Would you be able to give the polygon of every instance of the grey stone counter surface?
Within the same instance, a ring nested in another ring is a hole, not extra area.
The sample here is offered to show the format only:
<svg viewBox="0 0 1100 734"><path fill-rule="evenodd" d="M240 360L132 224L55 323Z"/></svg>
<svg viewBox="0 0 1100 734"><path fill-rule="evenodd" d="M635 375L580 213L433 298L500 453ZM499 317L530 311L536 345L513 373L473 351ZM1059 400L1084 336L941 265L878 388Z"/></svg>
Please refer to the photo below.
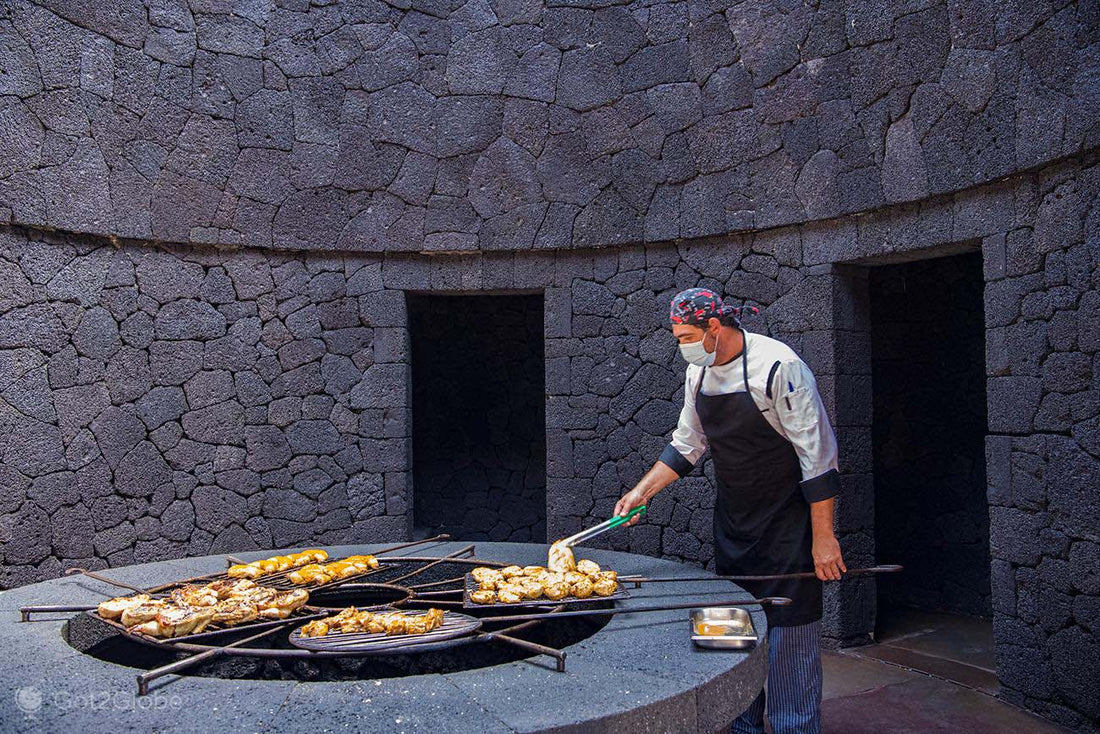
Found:
<svg viewBox="0 0 1100 734"><path fill-rule="evenodd" d="M744 652L696 650L690 641L686 610L631 615L629 608L696 601L701 605L749 596L730 583L689 582L656 584L630 590L631 598L617 603L624 610L593 636L567 647L567 671L559 674L544 656L456 673L326 682L235 680L195 677L161 680L145 698L136 696L135 669L106 662L77 651L66 642L66 622L73 614L38 615L21 624L19 609L27 605L92 604L119 592L115 587L81 576L70 576L0 592L0 732L93 731L252 732L256 731L501 732L558 731L643 732L717 731L745 708L761 688L766 674L766 644ZM109 569L109 576L141 587L224 569L224 556L206 556ZM585 550L581 554L621 573L658 577L706 575L700 569L669 561L611 551ZM533 564L545 559L546 545L478 542L477 558ZM443 555L464 545L448 543L408 551L410 555ZM332 556L371 551L380 545L351 545L329 548ZM761 608L749 607L761 641L768 628ZM279 552L263 551L238 554L249 561Z"/></svg>

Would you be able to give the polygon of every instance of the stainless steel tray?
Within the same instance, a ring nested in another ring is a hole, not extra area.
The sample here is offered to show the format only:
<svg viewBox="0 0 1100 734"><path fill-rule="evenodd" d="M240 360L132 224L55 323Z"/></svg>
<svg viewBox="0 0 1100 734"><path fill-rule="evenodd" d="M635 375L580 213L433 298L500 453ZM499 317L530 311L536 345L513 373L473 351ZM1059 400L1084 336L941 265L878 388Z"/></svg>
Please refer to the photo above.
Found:
<svg viewBox="0 0 1100 734"><path fill-rule="evenodd" d="M743 649L753 647L757 642L757 635L748 612L739 607L710 607L692 609L689 616L692 642L697 646L710 649ZM725 634L716 635L708 634L699 634L699 624L709 624L724 627L729 631Z"/></svg>

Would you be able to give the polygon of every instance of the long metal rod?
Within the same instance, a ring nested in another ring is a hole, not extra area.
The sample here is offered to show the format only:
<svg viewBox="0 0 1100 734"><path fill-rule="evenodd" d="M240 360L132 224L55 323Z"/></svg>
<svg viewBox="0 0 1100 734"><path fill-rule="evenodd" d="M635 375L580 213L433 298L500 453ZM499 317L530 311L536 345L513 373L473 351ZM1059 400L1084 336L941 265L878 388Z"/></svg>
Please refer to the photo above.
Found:
<svg viewBox="0 0 1100 734"><path fill-rule="evenodd" d="M617 580L638 585L644 583L660 583L720 581L759 581L816 578L816 572L801 572L785 574L708 576L668 578L653 578L633 576L619 576ZM858 575L882 573L893 573L901 571L903 567L899 565L880 565L875 567L852 569L846 572L841 579L854 575Z"/></svg>
<svg viewBox="0 0 1100 734"><path fill-rule="evenodd" d="M785 597L765 597L758 599L723 601L711 601L682 603L649 607L578 610L530 614L506 615L492 618L492 622L506 622L545 619L554 619L577 616L592 616L641 613L705 607L732 607L753 606L767 604L781 606L789 604L791 600Z"/></svg>
<svg viewBox="0 0 1100 734"><path fill-rule="evenodd" d="M102 582L116 586L121 588L125 588L138 593L148 593L148 590L141 588L119 581L110 578L84 568L70 568L65 571L65 575L81 574Z"/></svg>
<svg viewBox="0 0 1100 734"><path fill-rule="evenodd" d="M434 606L450 606L463 607L464 605L462 601L452 601L433 599L418 599L414 597L406 601L402 606L416 605L420 604Z"/></svg>
<svg viewBox="0 0 1100 734"><path fill-rule="evenodd" d="M467 554L472 554L475 549L475 545L469 545L426 564L417 570L394 579L387 580L387 583L394 584L420 574L428 569L445 561L460 557Z"/></svg>
<svg viewBox="0 0 1100 734"><path fill-rule="evenodd" d="M419 590L439 586L443 586L450 583L465 582L465 575L439 581L410 586L409 588L419 593Z"/></svg>
<svg viewBox="0 0 1100 734"><path fill-rule="evenodd" d="M557 672L564 672L567 653L561 650L543 645L496 632L487 632L480 635L485 638L495 641L501 641L526 650L555 658Z"/></svg>
<svg viewBox="0 0 1100 734"><path fill-rule="evenodd" d="M436 542L441 542L452 539L448 533L443 533L432 537L420 540L405 543L382 549L371 554L375 556L420 545Z"/></svg>
<svg viewBox="0 0 1100 734"><path fill-rule="evenodd" d="M182 659L137 675L138 695L143 696L147 694L149 683L163 676L175 673L222 654L226 650L231 648L240 647L274 633L297 621L270 628L246 638L201 652L191 657Z"/></svg>
<svg viewBox="0 0 1100 734"><path fill-rule="evenodd" d="M28 606L20 608L21 618L21 622L26 622L30 621L29 616L33 613L48 613L71 612L87 611L97 609L97 606L87 605L40 605L38 606Z"/></svg>
<svg viewBox="0 0 1100 734"><path fill-rule="evenodd" d="M421 592L416 592L416 598L432 598L441 596L460 595L464 593L463 589L455 589L451 590L444 590Z"/></svg>

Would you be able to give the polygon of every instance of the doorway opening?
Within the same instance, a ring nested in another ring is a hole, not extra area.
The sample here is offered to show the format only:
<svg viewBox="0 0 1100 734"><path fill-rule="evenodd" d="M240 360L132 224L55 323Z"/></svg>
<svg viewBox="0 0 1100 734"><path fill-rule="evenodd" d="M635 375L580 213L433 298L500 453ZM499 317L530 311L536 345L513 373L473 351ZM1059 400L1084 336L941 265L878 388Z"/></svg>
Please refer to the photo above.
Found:
<svg viewBox="0 0 1100 734"><path fill-rule="evenodd" d="M989 532L984 443L987 424L982 260L978 252L870 268L868 276L871 316L873 406L872 440L875 499L875 538L877 558L906 567L896 578L877 578L876 640L888 646L893 639L916 655L936 655L936 640L953 637L952 662L991 672L995 669L992 647Z"/></svg>
<svg viewBox="0 0 1100 734"><path fill-rule="evenodd" d="M545 394L544 381L543 295L445 295L408 293L407 298L411 351L413 427L413 530L419 537L445 532L460 540L546 542Z"/></svg>

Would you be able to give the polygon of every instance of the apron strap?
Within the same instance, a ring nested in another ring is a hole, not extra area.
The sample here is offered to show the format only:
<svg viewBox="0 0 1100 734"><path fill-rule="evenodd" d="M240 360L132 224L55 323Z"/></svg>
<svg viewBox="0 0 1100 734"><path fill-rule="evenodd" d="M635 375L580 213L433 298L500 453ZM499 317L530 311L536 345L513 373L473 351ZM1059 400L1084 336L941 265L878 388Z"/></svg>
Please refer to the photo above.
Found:
<svg viewBox="0 0 1100 734"><path fill-rule="evenodd" d="M743 382L745 392L751 396L751 392L749 390L748 373L747 369L748 345L747 335L744 330L739 328L743 341L743 346L741 356L742 362Z"/></svg>

